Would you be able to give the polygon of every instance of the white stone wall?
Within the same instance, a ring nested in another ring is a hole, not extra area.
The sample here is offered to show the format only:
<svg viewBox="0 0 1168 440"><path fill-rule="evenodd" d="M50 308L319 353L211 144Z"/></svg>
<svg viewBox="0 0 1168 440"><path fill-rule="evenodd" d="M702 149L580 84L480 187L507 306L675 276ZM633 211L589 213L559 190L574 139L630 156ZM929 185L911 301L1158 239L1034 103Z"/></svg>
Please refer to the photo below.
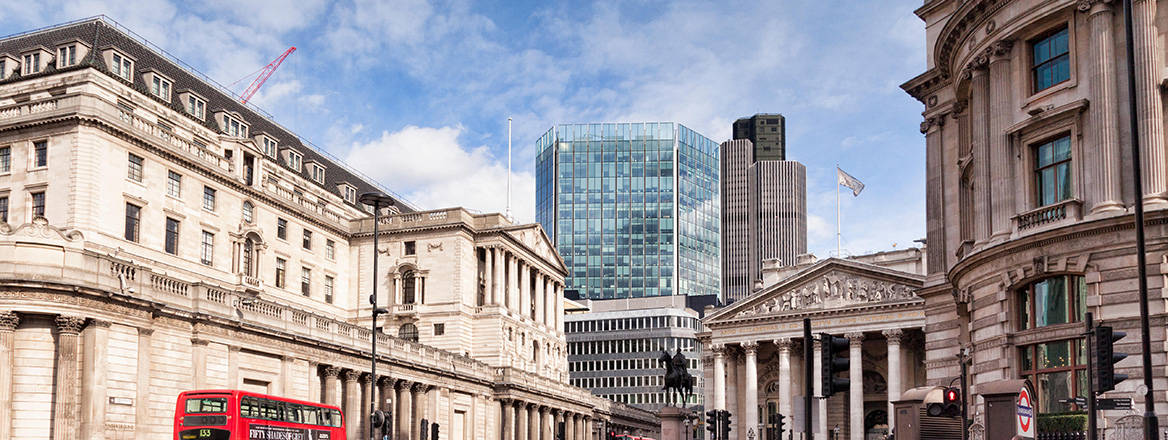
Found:
<svg viewBox="0 0 1168 440"><path fill-rule="evenodd" d="M15 367L13 371L13 391L12 396L13 418L13 438L36 440L47 440L51 438L55 363L56 357L52 321L45 319L29 319L15 332Z"/></svg>

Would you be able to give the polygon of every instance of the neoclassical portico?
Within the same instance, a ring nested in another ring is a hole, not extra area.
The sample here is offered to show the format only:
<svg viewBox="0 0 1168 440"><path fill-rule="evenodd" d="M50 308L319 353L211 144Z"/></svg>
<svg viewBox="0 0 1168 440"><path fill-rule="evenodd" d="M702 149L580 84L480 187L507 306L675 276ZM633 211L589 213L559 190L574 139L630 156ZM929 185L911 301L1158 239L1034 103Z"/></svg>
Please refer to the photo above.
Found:
<svg viewBox="0 0 1168 440"><path fill-rule="evenodd" d="M885 431L891 404L904 390L923 383L923 303L913 292L923 284L920 276L850 260L829 259L810 266L730 306L708 314L705 323L710 330L699 337L708 351L707 383L714 384L705 392L715 408L729 410L733 415L732 437L740 439L773 439L771 415L785 414L788 428L795 426L795 414L802 413L805 364L802 320L810 317L814 336L825 333L848 338L851 386L848 391L813 401L813 429L821 439L838 428L841 438L863 439L865 434ZM812 340L813 395L820 396L820 343Z"/></svg>

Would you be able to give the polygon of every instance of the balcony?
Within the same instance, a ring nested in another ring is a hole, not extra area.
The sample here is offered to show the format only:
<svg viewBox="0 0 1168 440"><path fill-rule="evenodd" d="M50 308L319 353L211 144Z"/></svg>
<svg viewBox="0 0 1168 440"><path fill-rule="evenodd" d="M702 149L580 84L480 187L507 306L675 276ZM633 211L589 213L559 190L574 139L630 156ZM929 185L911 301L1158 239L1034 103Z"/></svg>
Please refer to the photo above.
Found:
<svg viewBox="0 0 1168 440"><path fill-rule="evenodd" d="M1040 207L1020 214L1013 217L1014 225L1013 236L1017 237L1072 224L1080 220L1082 202L1077 199L1068 199L1057 203Z"/></svg>
<svg viewBox="0 0 1168 440"><path fill-rule="evenodd" d="M263 290L263 281L257 277L244 274L238 274L238 284L244 288L247 291L254 293L258 293Z"/></svg>

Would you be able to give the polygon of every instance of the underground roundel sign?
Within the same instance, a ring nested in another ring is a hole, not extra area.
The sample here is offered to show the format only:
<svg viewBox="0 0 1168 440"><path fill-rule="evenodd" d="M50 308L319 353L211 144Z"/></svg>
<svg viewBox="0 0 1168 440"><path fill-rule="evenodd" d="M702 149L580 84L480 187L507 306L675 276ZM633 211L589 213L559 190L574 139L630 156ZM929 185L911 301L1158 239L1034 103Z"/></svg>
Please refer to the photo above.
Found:
<svg viewBox="0 0 1168 440"><path fill-rule="evenodd" d="M1024 438L1034 438L1036 429L1034 419L1035 406L1027 386L1023 386L1018 396L1017 403L1017 433Z"/></svg>

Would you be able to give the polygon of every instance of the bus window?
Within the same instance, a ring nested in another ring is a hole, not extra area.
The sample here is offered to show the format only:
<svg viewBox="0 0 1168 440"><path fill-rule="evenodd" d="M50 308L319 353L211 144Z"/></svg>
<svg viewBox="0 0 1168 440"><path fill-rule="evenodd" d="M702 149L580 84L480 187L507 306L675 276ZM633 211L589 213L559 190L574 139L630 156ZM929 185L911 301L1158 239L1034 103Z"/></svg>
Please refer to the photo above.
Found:
<svg viewBox="0 0 1168 440"><path fill-rule="evenodd" d="M306 424L315 425L320 425L319 416L319 409L315 407L307 406L303 406L301 409L301 413L303 417L302 423Z"/></svg>
<svg viewBox="0 0 1168 440"><path fill-rule="evenodd" d="M281 420L281 415L280 402L267 399L260 399L260 414L261 418L271 420Z"/></svg>
<svg viewBox="0 0 1168 440"><path fill-rule="evenodd" d="M302 409L301 405L290 403L284 403L284 416L282 419L283 421L293 423L302 423L303 418L302 415Z"/></svg>
<svg viewBox="0 0 1168 440"><path fill-rule="evenodd" d="M227 398L188 398L185 403L185 414L226 413L227 402Z"/></svg>
<svg viewBox="0 0 1168 440"><path fill-rule="evenodd" d="M322 425L326 426L335 427L342 427L341 418L341 414L338 410L334 409L321 409L323 418Z"/></svg>
<svg viewBox="0 0 1168 440"><path fill-rule="evenodd" d="M251 397L243 397L240 402L240 416L248 418L260 418L258 399Z"/></svg>

